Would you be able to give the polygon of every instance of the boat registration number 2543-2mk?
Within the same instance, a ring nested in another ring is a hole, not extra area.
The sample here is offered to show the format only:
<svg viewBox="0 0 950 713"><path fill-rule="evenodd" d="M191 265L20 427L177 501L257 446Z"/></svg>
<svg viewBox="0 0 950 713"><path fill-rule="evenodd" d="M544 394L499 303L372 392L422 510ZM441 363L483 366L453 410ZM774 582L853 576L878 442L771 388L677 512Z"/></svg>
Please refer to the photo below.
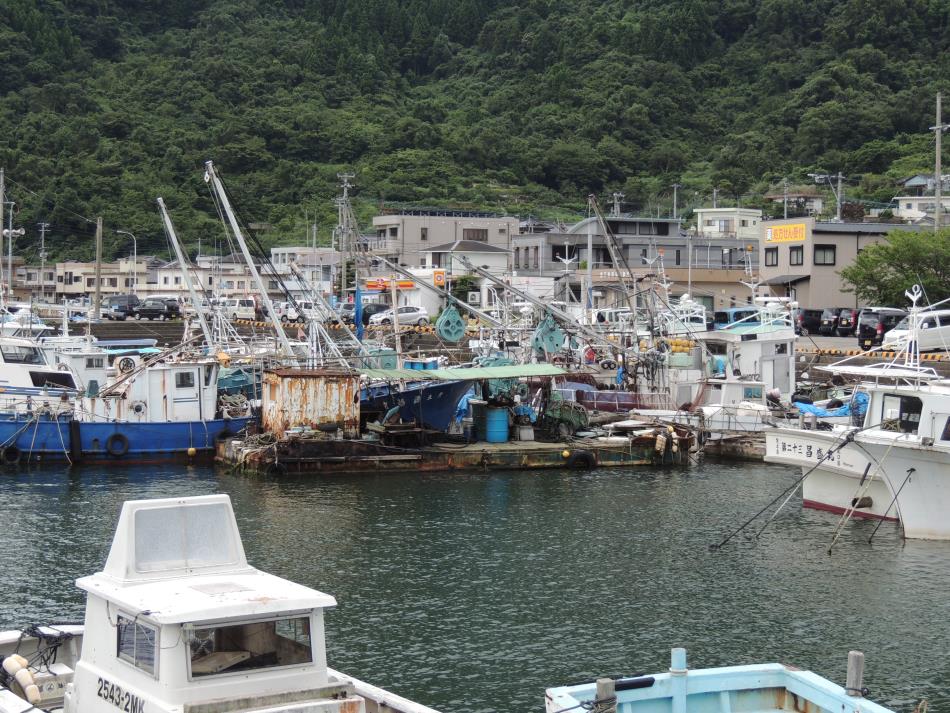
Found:
<svg viewBox="0 0 950 713"><path fill-rule="evenodd" d="M138 696L123 690L122 687L107 680L102 678L98 678L98 696L103 699L111 703L125 713L144 713L145 701Z"/></svg>

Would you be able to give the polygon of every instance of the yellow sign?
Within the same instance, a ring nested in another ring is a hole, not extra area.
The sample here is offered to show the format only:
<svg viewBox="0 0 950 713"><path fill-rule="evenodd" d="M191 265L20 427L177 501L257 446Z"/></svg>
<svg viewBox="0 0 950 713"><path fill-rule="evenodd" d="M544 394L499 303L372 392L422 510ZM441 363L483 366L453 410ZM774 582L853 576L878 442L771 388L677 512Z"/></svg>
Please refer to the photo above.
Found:
<svg viewBox="0 0 950 713"><path fill-rule="evenodd" d="M435 286L440 288L445 286L446 276L444 270L435 270L433 273L433 282Z"/></svg>
<svg viewBox="0 0 950 713"><path fill-rule="evenodd" d="M796 242L803 241L806 236L806 225L801 223L796 224L791 224L775 225L766 229L766 242Z"/></svg>
<svg viewBox="0 0 950 713"><path fill-rule="evenodd" d="M366 280L366 289L371 290L377 290L384 291L390 289L390 281L385 278L371 278ZM415 289L415 283L410 280L397 280L395 286L397 290L402 290Z"/></svg>

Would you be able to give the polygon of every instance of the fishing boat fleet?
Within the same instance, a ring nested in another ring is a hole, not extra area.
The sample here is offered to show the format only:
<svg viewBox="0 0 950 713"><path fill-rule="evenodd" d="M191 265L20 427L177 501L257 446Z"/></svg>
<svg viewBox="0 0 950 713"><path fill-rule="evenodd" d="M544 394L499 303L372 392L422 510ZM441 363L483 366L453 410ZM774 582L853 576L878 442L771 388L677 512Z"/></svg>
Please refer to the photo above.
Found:
<svg viewBox="0 0 950 713"><path fill-rule="evenodd" d="M804 505L852 516L898 520L907 537L950 539L946 518L949 492L943 483L950 432L950 386L919 360L924 308L919 290L907 293L913 304L908 327L897 336L900 354L893 362L868 366L847 361L828 367L827 399L803 399L796 369L795 303L786 298L763 297L751 265L746 268L748 306L714 329L703 305L687 294L674 298L660 259L649 288L640 288L593 197L591 207L618 275L618 307L590 311L538 297L460 253L452 259L495 291L494 309L486 311L454 295L449 284L419 283L441 301L438 317L431 325L421 309L397 307L364 320L359 271L387 269L397 278L413 279L412 272L382 256L364 254L346 190L338 203L340 245L357 246L343 254L342 274L352 276L352 295L344 283L336 306L291 263L297 290L278 311L262 279L280 277L269 262L253 252L213 163L207 162L205 178L236 252L244 256L270 333L252 340L240 335L233 306L216 298L194 276L164 201L157 198L158 217L174 251L193 309L185 311L181 343L164 350L151 343L107 344L93 340L88 323L84 335L69 335L66 319L61 336L45 334L30 315L17 321L20 330L0 335L0 460L7 465L54 461L122 464L172 458L215 458L238 469L272 474L619 466L684 464L703 450L801 466ZM420 331L428 338L424 352L404 353L403 344Z"/></svg>

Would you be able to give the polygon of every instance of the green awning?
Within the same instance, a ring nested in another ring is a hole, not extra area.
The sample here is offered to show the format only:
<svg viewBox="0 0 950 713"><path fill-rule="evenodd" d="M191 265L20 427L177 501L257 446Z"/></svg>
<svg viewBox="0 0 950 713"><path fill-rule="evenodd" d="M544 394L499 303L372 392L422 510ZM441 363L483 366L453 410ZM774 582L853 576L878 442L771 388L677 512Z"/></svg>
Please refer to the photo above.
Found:
<svg viewBox="0 0 950 713"><path fill-rule="evenodd" d="M540 363L534 364L464 368L453 368L433 370L397 369L361 369L360 373L372 378L390 381L397 380L474 380L548 376L556 376L568 373L564 369L550 364Z"/></svg>

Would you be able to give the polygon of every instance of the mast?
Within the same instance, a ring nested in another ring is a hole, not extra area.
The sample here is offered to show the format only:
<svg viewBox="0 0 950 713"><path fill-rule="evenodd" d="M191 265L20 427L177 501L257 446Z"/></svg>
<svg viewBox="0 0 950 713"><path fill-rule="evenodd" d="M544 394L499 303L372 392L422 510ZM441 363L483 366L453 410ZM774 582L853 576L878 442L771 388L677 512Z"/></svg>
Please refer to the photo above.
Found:
<svg viewBox="0 0 950 713"><path fill-rule="evenodd" d="M95 286L93 312L93 318L99 321L101 314L101 274L102 252L102 219L101 216L97 218L97 223L95 239L95 253L96 257L95 272Z"/></svg>
<svg viewBox="0 0 950 713"><path fill-rule="evenodd" d="M287 357L293 357L294 353L282 326L277 318L275 310L251 255L237 220L223 186L214 169L212 160L205 163L206 171L205 177L218 197L226 214L236 239L239 244L263 303L267 311L267 315L275 329L282 348Z"/></svg>
<svg viewBox="0 0 950 713"><path fill-rule="evenodd" d="M211 331L201 308L201 303L192 281L190 271L176 233L162 197L158 197L157 202L166 232L173 247L188 290L191 302L195 309L204 336L209 349L214 347Z"/></svg>

